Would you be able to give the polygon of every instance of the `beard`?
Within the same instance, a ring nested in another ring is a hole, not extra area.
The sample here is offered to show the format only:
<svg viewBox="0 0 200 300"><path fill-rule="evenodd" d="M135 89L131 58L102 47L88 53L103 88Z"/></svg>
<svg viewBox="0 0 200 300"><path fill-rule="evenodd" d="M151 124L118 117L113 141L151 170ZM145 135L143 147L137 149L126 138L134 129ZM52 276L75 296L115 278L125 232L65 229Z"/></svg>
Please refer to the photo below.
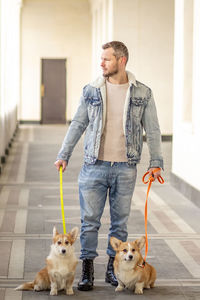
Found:
<svg viewBox="0 0 200 300"><path fill-rule="evenodd" d="M110 77L118 73L119 69L118 71L118 66L115 66L115 68L109 72L105 73L103 73L103 76L106 78Z"/></svg>

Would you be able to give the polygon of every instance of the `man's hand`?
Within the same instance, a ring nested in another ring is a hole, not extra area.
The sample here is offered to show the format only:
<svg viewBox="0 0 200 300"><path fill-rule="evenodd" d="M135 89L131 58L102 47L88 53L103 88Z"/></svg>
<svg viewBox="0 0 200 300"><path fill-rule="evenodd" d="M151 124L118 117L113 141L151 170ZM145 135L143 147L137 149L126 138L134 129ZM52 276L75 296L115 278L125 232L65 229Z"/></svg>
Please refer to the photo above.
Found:
<svg viewBox="0 0 200 300"><path fill-rule="evenodd" d="M62 171L64 172L67 166L67 162L64 160L57 160L54 164L59 172L60 168L61 165L62 167Z"/></svg>
<svg viewBox="0 0 200 300"><path fill-rule="evenodd" d="M157 168L150 168L148 171L149 173L149 178L150 176L154 177L155 181L157 178L157 177L161 176L161 169ZM156 173L155 171L157 169Z"/></svg>

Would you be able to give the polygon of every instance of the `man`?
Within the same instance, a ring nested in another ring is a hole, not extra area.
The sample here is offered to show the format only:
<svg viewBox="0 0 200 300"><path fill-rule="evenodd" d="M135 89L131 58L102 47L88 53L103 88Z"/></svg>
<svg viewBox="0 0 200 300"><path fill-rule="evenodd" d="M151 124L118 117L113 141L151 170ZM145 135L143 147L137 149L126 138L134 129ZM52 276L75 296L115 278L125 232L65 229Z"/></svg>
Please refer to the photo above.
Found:
<svg viewBox="0 0 200 300"><path fill-rule="evenodd" d="M66 168L74 147L85 130L84 151L84 163L79 176L79 193L81 212L81 231L80 238L81 244L82 276L78 284L78 290L93 290L94 273L93 260L98 255L96 251L98 240L98 231L101 225L100 221L104 208L108 191L109 193L110 215L111 221L107 251L109 257L105 280L113 285L118 285L113 269L113 264L115 253L109 242L110 237L113 236L126 242L127 236L127 223L137 174L136 165L140 162L143 140L143 127L145 131L150 154L150 163L149 167L150 175L153 174L154 168L163 168L163 159L161 153L161 138L155 105L151 89L136 80L133 74L125 70L128 59L128 49L122 42L114 41L102 46L103 50L101 60L103 75L94 82L85 86L80 100L80 104L68 130L55 163L58 170L62 166L64 172ZM156 179L160 174L160 170L153 175Z"/></svg>

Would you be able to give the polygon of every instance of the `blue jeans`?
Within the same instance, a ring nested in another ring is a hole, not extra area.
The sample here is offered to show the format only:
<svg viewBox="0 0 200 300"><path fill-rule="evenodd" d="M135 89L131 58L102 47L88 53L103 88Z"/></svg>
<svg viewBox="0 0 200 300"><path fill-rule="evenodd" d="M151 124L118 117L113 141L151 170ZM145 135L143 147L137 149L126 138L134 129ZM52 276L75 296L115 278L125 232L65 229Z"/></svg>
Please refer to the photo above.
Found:
<svg viewBox="0 0 200 300"><path fill-rule="evenodd" d="M115 252L109 242L111 235L123 241L126 241L128 235L127 230L127 223L130 212L131 201L135 185L137 173L136 165L129 165L125 162L113 163L106 161L97 160L97 162L93 165L84 164L79 175L79 193L81 212L81 232L80 236L81 246L81 259L94 259L98 254L96 250L98 243L98 231L101 225L100 220L105 206L108 190L109 192L110 216L111 221L110 230L108 237L107 255L115 257Z"/></svg>

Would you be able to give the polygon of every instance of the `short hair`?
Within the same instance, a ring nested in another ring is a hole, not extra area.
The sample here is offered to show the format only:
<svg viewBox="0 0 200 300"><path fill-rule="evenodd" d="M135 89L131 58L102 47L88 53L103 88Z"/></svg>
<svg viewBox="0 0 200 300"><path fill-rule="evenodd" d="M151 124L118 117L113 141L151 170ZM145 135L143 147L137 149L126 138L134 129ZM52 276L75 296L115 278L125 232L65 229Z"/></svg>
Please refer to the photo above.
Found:
<svg viewBox="0 0 200 300"><path fill-rule="evenodd" d="M102 49L104 49L104 50L109 48L113 48L114 50L114 57L115 55L117 59L124 56L125 58L126 56L126 63L128 62L129 54L128 50L124 43L123 43L119 41L113 41L106 43L102 45Z"/></svg>

